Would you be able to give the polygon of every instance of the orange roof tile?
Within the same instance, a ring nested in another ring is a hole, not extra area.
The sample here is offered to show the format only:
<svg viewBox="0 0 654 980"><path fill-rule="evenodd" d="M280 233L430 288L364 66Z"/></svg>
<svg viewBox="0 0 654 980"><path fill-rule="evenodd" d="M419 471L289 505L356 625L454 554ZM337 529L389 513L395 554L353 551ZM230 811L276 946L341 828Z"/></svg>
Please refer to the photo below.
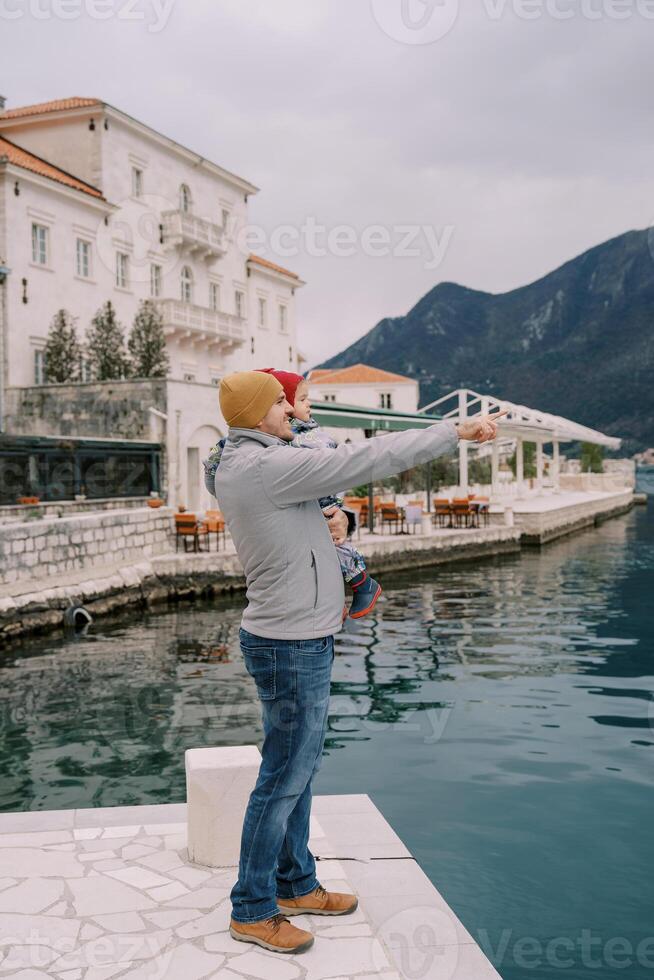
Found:
<svg viewBox="0 0 654 980"><path fill-rule="evenodd" d="M396 383L400 382L409 383L415 383L414 379L370 366L362 363L340 369L320 369L312 371L309 376L309 382L320 384L353 384L376 383Z"/></svg>
<svg viewBox="0 0 654 980"><path fill-rule="evenodd" d="M277 272L299 280L299 275L281 266L254 254L250 254L247 260Z"/></svg>
<svg viewBox="0 0 654 980"><path fill-rule="evenodd" d="M5 157L12 164L56 181L104 201L104 196L98 189L17 145L0 135L0 160Z"/></svg>
<svg viewBox="0 0 654 980"><path fill-rule="evenodd" d="M39 114L66 110L96 105L102 105L99 99L92 98L72 97L66 99L54 100L6 110L0 113L0 122L6 119L11 119Z"/></svg>

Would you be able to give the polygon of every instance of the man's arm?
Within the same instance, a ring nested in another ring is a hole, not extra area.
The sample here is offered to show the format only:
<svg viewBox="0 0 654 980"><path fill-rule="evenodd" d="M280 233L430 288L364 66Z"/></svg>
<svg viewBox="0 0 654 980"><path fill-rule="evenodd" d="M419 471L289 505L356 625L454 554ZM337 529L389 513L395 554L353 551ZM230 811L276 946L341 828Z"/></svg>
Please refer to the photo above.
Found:
<svg viewBox="0 0 654 980"><path fill-rule="evenodd" d="M358 444L343 444L333 450L316 450L308 451L291 447L268 450L262 454L262 472L265 490L272 501L279 506L289 505L335 493L342 488L372 482L404 471L442 455L454 452L458 446L459 436L454 422L446 420L422 429L413 429L372 438Z"/></svg>

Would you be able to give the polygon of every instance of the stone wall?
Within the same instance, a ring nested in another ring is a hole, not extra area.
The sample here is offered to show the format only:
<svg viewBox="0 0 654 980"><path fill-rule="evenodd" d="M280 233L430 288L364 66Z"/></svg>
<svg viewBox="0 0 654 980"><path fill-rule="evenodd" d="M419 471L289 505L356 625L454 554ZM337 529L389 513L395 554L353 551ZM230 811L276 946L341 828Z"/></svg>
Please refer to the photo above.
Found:
<svg viewBox="0 0 654 980"><path fill-rule="evenodd" d="M0 527L0 587L50 577L54 586L59 576L108 562L119 564L145 559L173 550L175 546L173 512L171 508L164 507L156 508L144 508L115 510L99 513L8 524Z"/></svg>
<svg viewBox="0 0 654 980"><path fill-rule="evenodd" d="M634 459L628 458L622 458L618 459L607 459L603 460L603 473L609 475L620 475L623 480L623 485L631 488L635 488L636 480L636 464Z"/></svg>
<svg viewBox="0 0 654 980"><path fill-rule="evenodd" d="M602 461L603 474L581 473L581 460L577 458L561 459L560 475L573 476L582 476L592 478L585 487L578 483L565 484L568 489L591 489L596 490L611 489L621 486L635 488L635 461L630 458L607 458ZM610 477L606 482L602 482L602 476Z"/></svg>
<svg viewBox="0 0 654 980"><path fill-rule="evenodd" d="M0 506L0 525L8 523L27 522L44 518L60 518L82 513L123 509L142 508L146 506L147 497L97 498L83 500L43 502L33 505L10 505Z"/></svg>
<svg viewBox="0 0 654 980"><path fill-rule="evenodd" d="M636 481L628 482L628 475L622 472L589 473L565 473L560 475L560 489L564 491L611 492L627 489L633 489Z"/></svg>
<svg viewBox="0 0 654 980"><path fill-rule="evenodd" d="M160 441L161 425L149 410L151 406L161 412L166 413L166 379L134 380L42 385L27 387L9 387L6 392L5 423L6 431L12 435L67 436L77 438L104 438L151 441Z"/></svg>

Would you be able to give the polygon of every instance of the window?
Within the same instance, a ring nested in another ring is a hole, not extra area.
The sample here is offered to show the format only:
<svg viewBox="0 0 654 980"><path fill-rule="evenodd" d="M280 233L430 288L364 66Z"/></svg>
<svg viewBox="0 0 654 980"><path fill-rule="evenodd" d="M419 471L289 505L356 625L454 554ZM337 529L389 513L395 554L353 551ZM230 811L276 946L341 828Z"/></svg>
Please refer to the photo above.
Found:
<svg viewBox="0 0 654 980"><path fill-rule="evenodd" d="M195 382L196 379L194 374L189 372L185 372L183 376L183 380L186 382Z"/></svg>
<svg viewBox="0 0 654 980"><path fill-rule="evenodd" d="M132 169L132 196L139 199L143 193L143 172L140 168L134 167Z"/></svg>
<svg viewBox="0 0 654 980"><path fill-rule="evenodd" d="M180 290L181 300L186 303L191 303L193 295L193 278L191 269L188 266L184 266L181 271L180 284Z"/></svg>
<svg viewBox="0 0 654 980"><path fill-rule="evenodd" d="M126 253L118 252L116 254L116 285L118 288L127 289L129 285L129 257Z"/></svg>
<svg viewBox="0 0 654 980"><path fill-rule="evenodd" d="M152 298L157 298L161 296L162 284L162 266L155 264L151 264L150 269L150 294Z"/></svg>
<svg viewBox="0 0 654 980"><path fill-rule="evenodd" d="M86 278L90 278L90 265L91 243L82 239L78 238L76 242L76 271L78 277Z"/></svg>
<svg viewBox="0 0 654 980"><path fill-rule="evenodd" d="M34 385L40 385L46 383L46 357L44 349L34 349Z"/></svg>
<svg viewBox="0 0 654 980"><path fill-rule="evenodd" d="M212 372L210 382L213 386L219 386L220 382L220 375L214 374Z"/></svg>
<svg viewBox="0 0 654 980"><path fill-rule="evenodd" d="M221 219L223 231L227 232L230 217L230 213L228 209L223 208L221 214Z"/></svg>
<svg viewBox="0 0 654 980"><path fill-rule="evenodd" d="M189 187L185 184L182 184L180 188L180 208L182 212L187 213L191 212L191 195Z"/></svg>
<svg viewBox="0 0 654 980"><path fill-rule="evenodd" d="M279 304L279 331L285 333L287 330L287 307L283 304Z"/></svg>
<svg viewBox="0 0 654 980"><path fill-rule="evenodd" d="M324 401L327 402L335 402L336 400L336 394L325 394L324 397Z"/></svg>
<svg viewBox="0 0 654 980"><path fill-rule="evenodd" d="M210 308L215 311L220 311L220 286L216 283L210 283L210 297Z"/></svg>
<svg viewBox="0 0 654 980"><path fill-rule="evenodd" d="M380 407L384 409L392 409L392 393L380 393Z"/></svg>
<svg viewBox="0 0 654 980"><path fill-rule="evenodd" d="M237 317L242 318L244 317L244 295L242 291L236 289L235 294L235 313Z"/></svg>
<svg viewBox="0 0 654 980"><path fill-rule="evenodd" d="M32 225L32 261L37 264L46 266L48 262L48 231L47 227L34 223Z"/></svg>
<svg viewBox="0 0 654 980"><path fill-rule="evenodd" d="M260 297L258 301L259 313L259 326L265 328L266 326L266 300Z"/></svg>

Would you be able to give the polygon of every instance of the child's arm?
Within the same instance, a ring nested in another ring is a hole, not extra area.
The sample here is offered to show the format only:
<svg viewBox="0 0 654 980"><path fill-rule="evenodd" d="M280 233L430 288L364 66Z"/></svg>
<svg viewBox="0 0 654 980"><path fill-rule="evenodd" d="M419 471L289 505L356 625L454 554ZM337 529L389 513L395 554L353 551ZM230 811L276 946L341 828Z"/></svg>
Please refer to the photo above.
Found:
<svg viewBox="0 0 654 980"><path fill-rule="evenodd" d="M207 458L203 460L204 476L204 483L206 488L211 495L215 496L215 475L220 462L226 439L222 438L217 444L212 447Z"/></svg>

